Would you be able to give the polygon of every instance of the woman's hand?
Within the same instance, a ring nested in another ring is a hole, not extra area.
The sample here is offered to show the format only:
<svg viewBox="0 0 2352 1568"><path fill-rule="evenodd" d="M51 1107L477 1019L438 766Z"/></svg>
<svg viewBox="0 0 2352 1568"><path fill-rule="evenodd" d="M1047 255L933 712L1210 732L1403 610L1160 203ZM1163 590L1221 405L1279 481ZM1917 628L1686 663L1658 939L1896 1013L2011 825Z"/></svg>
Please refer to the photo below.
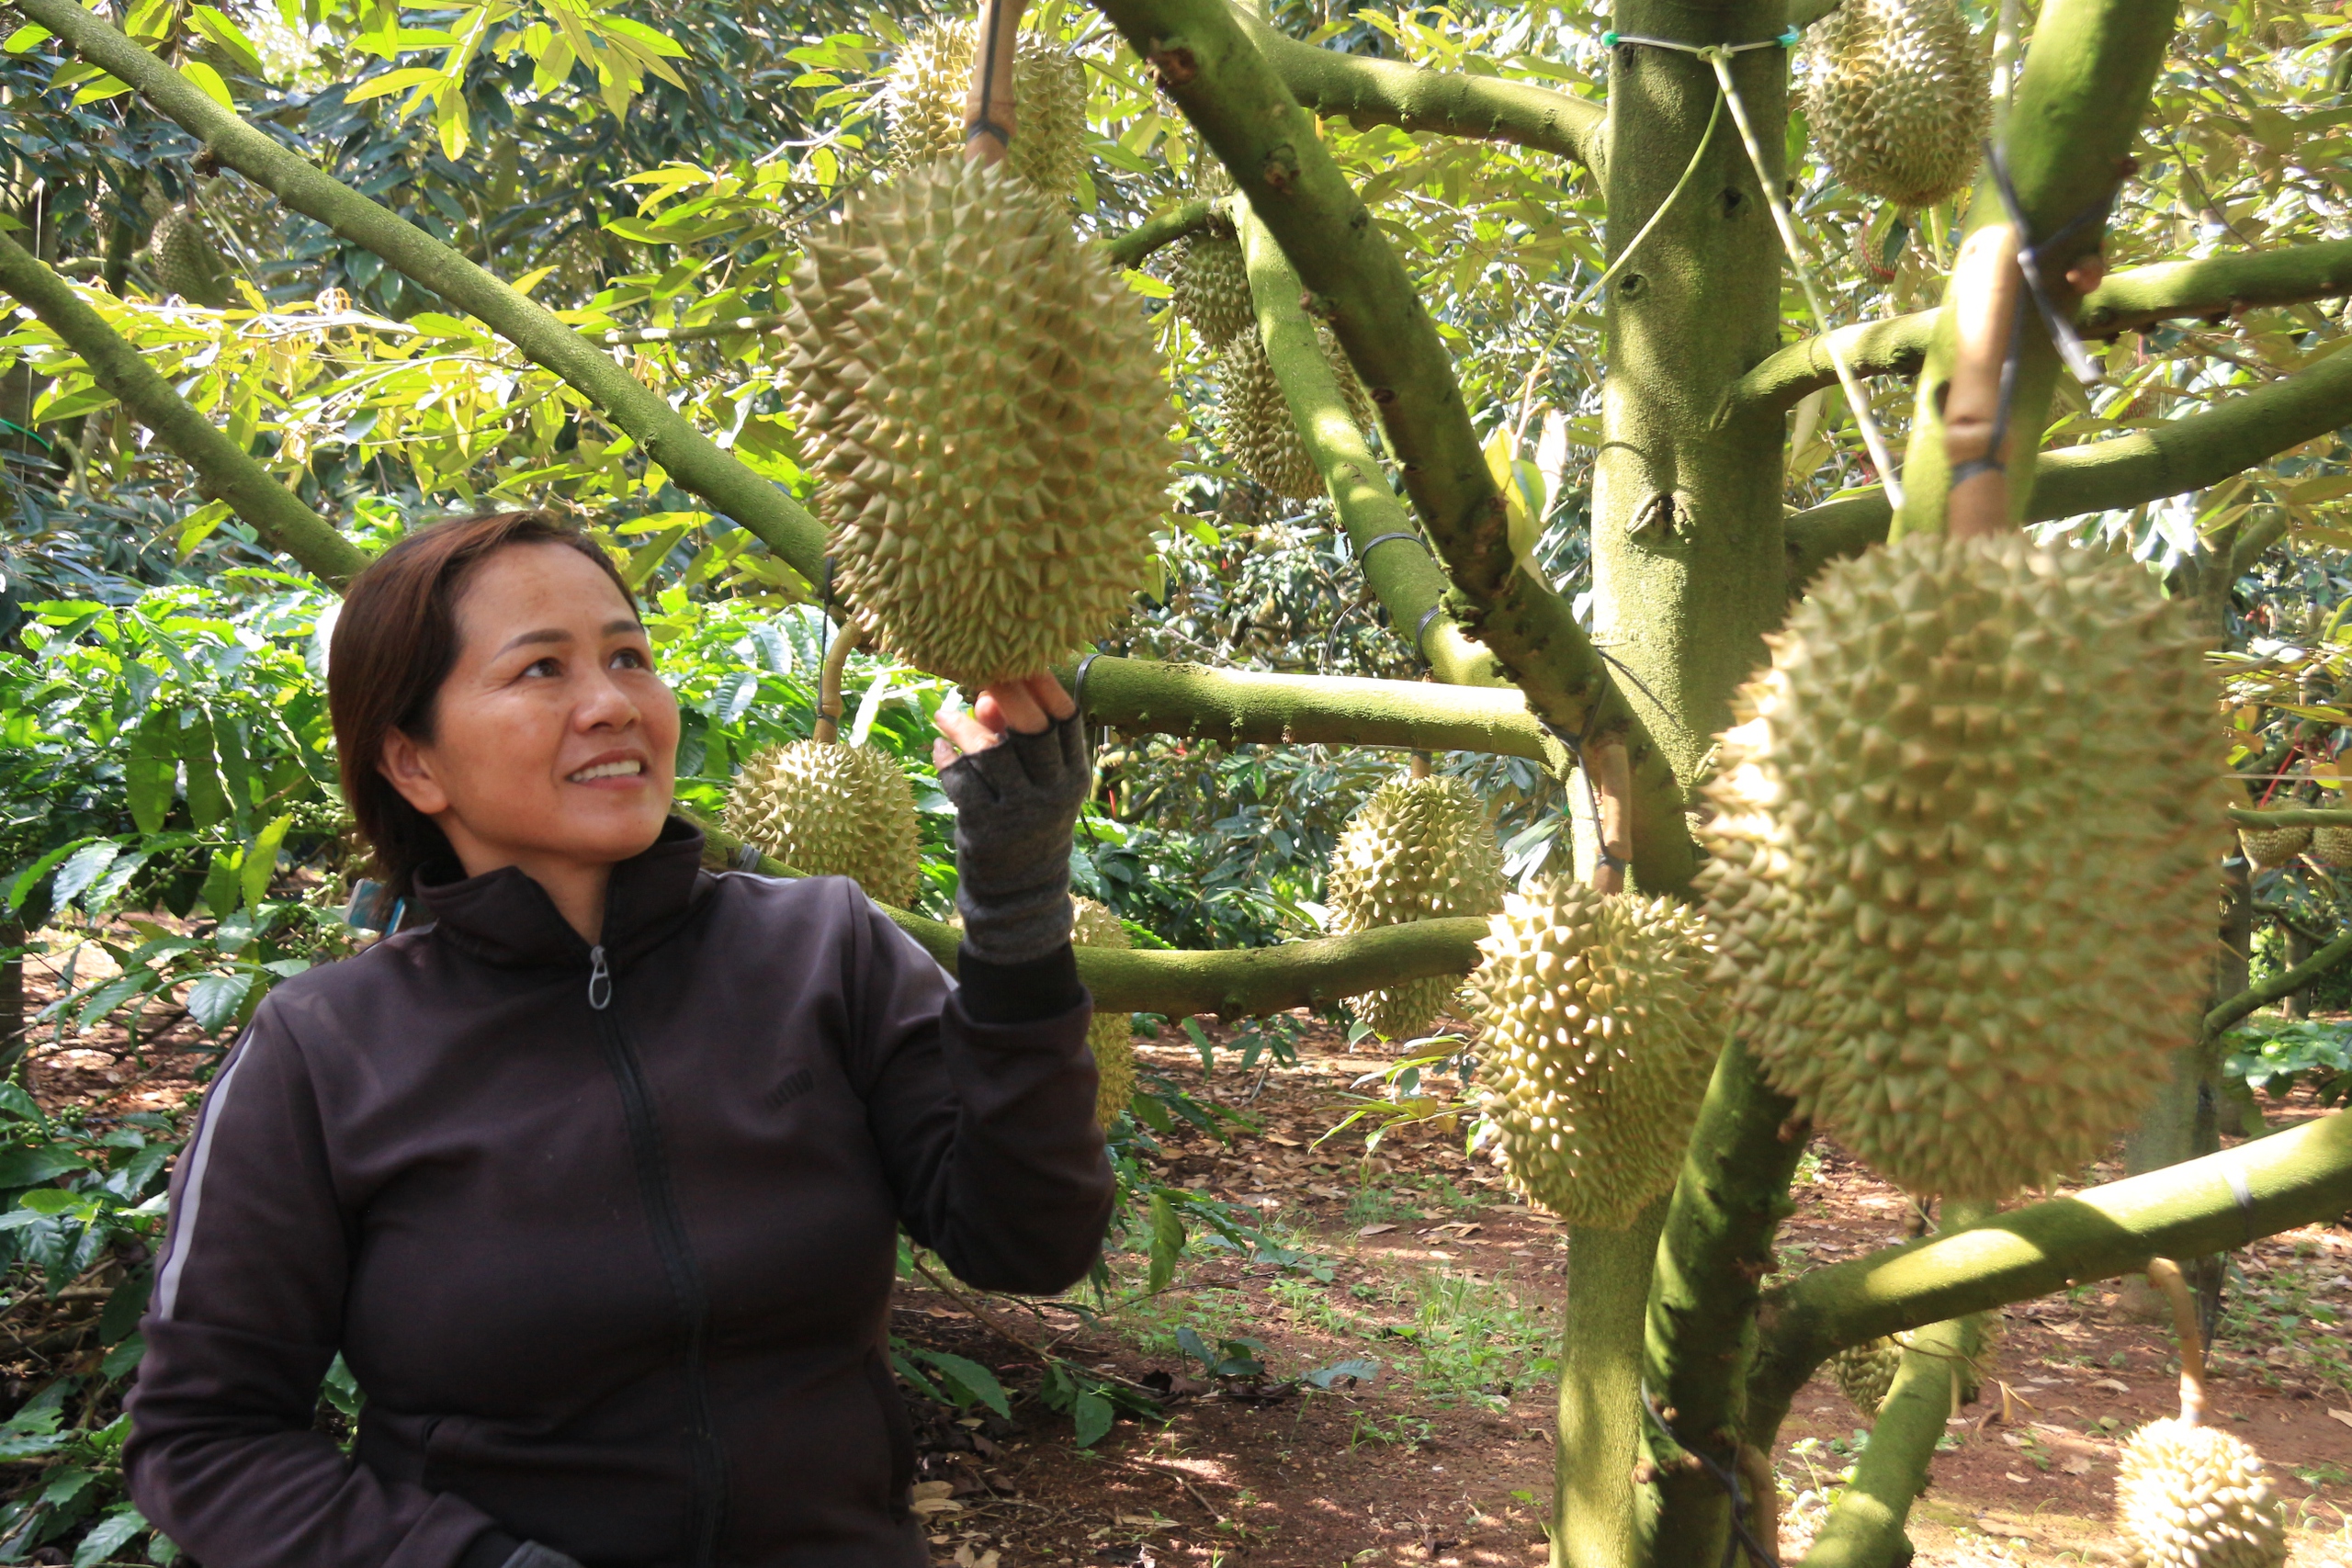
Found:
<svg viewBox="0 0 2352 1568"><path fill-rule="evenodd" d="M941 734L933 740L933 754L935 768L944 771L958 759L996 746L1008 730L1025 735L1037 735L1077 712L1076 703L1051 671L984 688L969 713L943 707L934 720Z"/></svg>

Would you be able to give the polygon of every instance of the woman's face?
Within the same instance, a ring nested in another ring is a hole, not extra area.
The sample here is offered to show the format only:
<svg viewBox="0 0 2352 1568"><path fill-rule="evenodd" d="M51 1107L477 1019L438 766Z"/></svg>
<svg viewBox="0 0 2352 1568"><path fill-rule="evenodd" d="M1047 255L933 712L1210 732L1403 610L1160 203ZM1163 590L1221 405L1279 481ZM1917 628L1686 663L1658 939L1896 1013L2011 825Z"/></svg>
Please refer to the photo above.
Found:
<svg viewBox="0 0 2352 1568"><path fill-rule="evenodd" d="M396 732L387 740L382 771L413 807L440 824L470 874L513 863L543 881L629 858L654 842L672 802L678 718L674 696L654 672L648 635L616 587L595 564L567 545L537 543L506 547L475 565L455 606L459 654L437 695L429 741Z"/></svg>

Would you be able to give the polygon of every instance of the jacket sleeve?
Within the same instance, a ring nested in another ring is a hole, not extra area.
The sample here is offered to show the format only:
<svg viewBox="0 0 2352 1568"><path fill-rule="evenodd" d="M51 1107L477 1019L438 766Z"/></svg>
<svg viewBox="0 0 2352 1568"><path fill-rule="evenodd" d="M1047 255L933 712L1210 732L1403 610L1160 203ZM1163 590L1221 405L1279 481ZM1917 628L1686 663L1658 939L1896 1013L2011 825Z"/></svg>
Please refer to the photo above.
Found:
<svg viewBox="0 0 2352 1568"><path fill-rule="evenodd" d="M900 1221L916 1242L934 1249L959 1278L978 1288L1043 1294L1064 1290L1086 1275L1100 1247L1112 1208L1113 1180L1102 1135L1093 1118L1098 1077L1085 1040L1092 1010L1066 948L1040 964L1001 967L1000 983L1014 968L1040 973L1012 980L1057 1008L1028 1021L982 1021L973 1016L975 997L956 986L930 955L846 882L851 901L853 1055L873 1134L896 1196ZM986 1018L1018 1017L1025 1009L981 1007Z"/></svg>
<svg viewBox="0 0 2352 1568"><path fill-rule="evenodd" d="M173 1177L167 1237L143 1331L147 1348L129 1404L132 1426L123 1456L131 1495L141 1512L190 1556L215 1568L454 1568L493 1522L460 1498L383 1481L312 1427L321 1382L337 1350L354 1224L336 1196L317 1102L301 1054L266 1001L212 1082Z"/></svg>

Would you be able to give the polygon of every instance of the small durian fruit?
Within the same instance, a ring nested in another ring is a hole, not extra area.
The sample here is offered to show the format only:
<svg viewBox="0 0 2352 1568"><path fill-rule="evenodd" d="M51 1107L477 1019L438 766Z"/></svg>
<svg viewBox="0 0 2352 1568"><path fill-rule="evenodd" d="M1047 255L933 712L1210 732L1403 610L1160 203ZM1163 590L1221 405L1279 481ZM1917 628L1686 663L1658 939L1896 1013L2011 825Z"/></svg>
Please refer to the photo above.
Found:
<svg viewBox="0 0 2352 1568"><path fill-rule="evenodd" d="M1305 501L1327 495L1325 480L1302 440L1272 362L1257 332L1240 333L1219 358L1219 436L1238 468L1278 498ZM1317 321L1317 335L1325 358L1337 378L1350 415L1360 431L1369 432L1374 426L1374 402L1327 325Z"/></svg>
<svg viewBox="0 0 2352 1568"><path fill-rule="evenodd" d="M1824 156L1838 177L1851 188L1911 209L1936 204L1958 193L1973 180L1990 112L1988 54L1970 31L1956 0L1846 0L1810 29L1804 106Z"/></svg>
<svg viewBox="0 0 2352 1568"><path fill-rule="evenodd" d="M2352 868L2352 827L2323 826L2312 830L2309 852L2314 860L2332 869Z"/></svg>
<svg viewBox="0 0 2352 1568"><path fill-rule="evenodd" d="M155 277L167 293L209 309L222 309L229 303L229 284L220 247L203 216L190 204L171 207L155 223L150 242Z"/></svg>
<svg viewBox="0 0 2352 1568"><path fill-rule="evenodd" d="M1351 816L1342 830L1328 873L1326 897L1340 932L1353 932L1436 918L1488 915L1502 907L1505 886L1499 845L1484 803L1470 785L1455 777L1399 777L1381 784ZM1348 1000L1357 1018L1393 1041L1419 1035L1453 1000L1461 983L1451 976L1411 980Z"/></svg>
<svg viewBox="0 0 2352 1568"><path fill-rule="evenodd" d="M1891 1389L1902 1361L1903 1347L1893 1337L1884 1337L1838 1351L1826 1365L1839 1391L1866 1419L1874 1419Z"/></svg>
<svg viewBox="0 0 2352 1568"><path fill-rule="evenodd" d="M769 748L747 760L731 790L723 820L732 832L802 874L850 876L876 901L903 908L911 905L921 886L919 834L912 786L894 757L869 746L851 746L830 740L804 740Z"/></svg>
<svg viewBox="0 0 2352 1568"><path fill-rule="evenodd" d="M1742 689L1713 784L1704 886L1744 1038L1771 1083L1851 1152L1909 1192L1990 1201L2091 1158L2134 1119L2169 1071L2171 1041L2194 1035L2202 1009L2216 873L2211 847L2226 790L2211 716L2219 696L2199 632L2137 566L2086 550L1915 535L1826 570L1770 642L1773 666Z"/></svg>
<svg viewBox="0 0 2352 1568"><path fill-rule="evenodd" d="M1107 1131L1134 1099L1137 1083L1136 1057L1133 1036L1133 1014L1126 1012L1106 1012L1097 1010L1088 1031L1088 1043L1098 1070L1099 1083L1095 1114L1098 1124ZM1075 897L1072 941L1076 946L1124 950L1132 947L1132 940L1116 913L1094 900Z"/></svg>
<svg viewBox="0 0 2352 1568"><path fill-rule="evenodd" d="M902 174L942 157L961 157L965 144L964 115L973 81L978 34L977 18L967 17L930 25L910 35L897 55L887 78L884 95L891 140L891 166ZM1067 197L1074 195L1084 163L1088 85L1084 64L1067 49L1033 32L1023 32L1016 45L1013 78L1015 118L1006 159L1017 177L1048 197Z"/></svg>
<svg viewBox="0 0 2352 1568"><path fill-rule="evenodd" d="M893 658L963 685L981 686L1034 674L1109 630L1147 580L1174 457L1171 403L1148 321L1125 286L1045 200L994 165L944 159L852 199L842 223L813 233L791 289L788 318L795 416L809 444L840 592L870 640Z"/></svg>
<svg viewBox="0 0 2352 1568"><path fill-rule="evenodd" d="M1223 352L1245 333L1254 333L1257 323L1240 240L1228 229L1222 233L1212 229L1183 240L1170 276L1173 308L1212 355Z"/></svg>
<svg viewBox="0 0 2352 1568"><path fill-rule="evenodd" d="M2117 1519L2132 1568L2281 1568L2289 1557L2284 1506L2265 1472L2263 1461L2242 1438L2213 1428L2162 1417L2141 1427L2124 1444L2119 1465L2116 1499Z"/></svg>
<svg viewBox="0 0 2352 1568"><path fill-rule="evenodd" d="M1713 957L1712 938L1700 916L1665 900L1603 894L1564 875L1507 898L1480 945L1485 959L1469 982L1483 1026L1479 1066L1484 1108L1498 1134L1498 1151L1512 1179L1531 1198L1572 1224L1621 1230L1674 1184L1722 1037L1724 1018L1701 987Z"/></svg>
<svg viewBox="0 0 2352 1568"><path fill-rule="evenodd" d="M2314 840L2314 830L2306 827L2241 827L2238 831L2240 844L2249 863L2258 870L2272 870L2290 865Z"/></svg>

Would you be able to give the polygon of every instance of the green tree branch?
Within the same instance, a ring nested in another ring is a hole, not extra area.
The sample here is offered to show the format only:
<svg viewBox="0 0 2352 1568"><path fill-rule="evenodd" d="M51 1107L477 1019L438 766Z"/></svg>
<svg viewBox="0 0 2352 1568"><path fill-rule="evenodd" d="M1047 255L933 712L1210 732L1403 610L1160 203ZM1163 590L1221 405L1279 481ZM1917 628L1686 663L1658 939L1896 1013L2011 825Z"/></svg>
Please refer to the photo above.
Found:
<svg viewBox="0 0 2352 1568"><path fill-rule="evenodd" d="M1133 267L1157 250L1209 228L1216 205L1208 199L1196 199L1176 205L1148 218L1123 234L1104 237L1102 243L1104 254L1115 266Z"/></svg>
<svg viewBox="0 0 2352 1568"><path fill-rule="evenodd" d="M1317 139L1311 118L1291 96L1225 0L1098 0L1215 151L1300 275L1379 408L1388 443L1427 534L1442 556L1456 592L1449 605L1526 694L1531 711L1566 736L1623 737L1637 780L1636 798L1657 798L1659 759L1586 633L1555 593L1520 570L1509 542L1505 504L1484 457L1435 324L1365 207ZM1679 809L1662 819L1634 813L1635 872L1645 886L1663 890L1685 886L1696 864L1694 852Z"/></svg>
<svg viewBox="0 0 2352 1568"><path fill-rule="evenodd" d="M777 486L718 447L657 393L642 386L606 353L486 270L375 202L327 175L221 107L176 71L74 0L15 0L16 7L59 37L81 57L132 86L153 107L204 142L218 159L277 195L288 207L314 218L455 306L476 316L536 363L559 376L605 412L678 484L744 526L811 582L821 581L826 546L823 527Z"/></svg>
<svg viewBox="0 0 2352 1568"><path fill-rule="evenodd" d="M1977 1353L1979 1336L1974 1319L1960 1318L1935 1324L1912 1336L1887 1395L1871 1426L1869 1442L1856 1465L1854 1478L1830 1513L1799 1568L1894 1568L1907 1561L1905 1528L1909 1509L1928 1483L1929 1464L1953 1407L1955 1368Z"/></svg>
<svg viewBox="0 0 2352 1568"><path fill-rule="evenodd" d="M1236 6L1234 11L1293 97L1315 114L1345 117L1356 125L1388 124L1404 130L1521 145L1598 167L1604 112L1600 105L1530 83L1434 70L1323 49L1283 36L1251 10Z"/></svg>
<svg viewBox="0 0 2352 1568"><path fill-rule="evenodd" d="M2113 274L2083 301L2077 326L2086 338L2108 337L2177 317L2216 318L2266 307L2301 303L2352 293L2352 241L2332 241L2136 267ZM1784 412L1808 394L1838 384L1827 349L1833 344L1858 375L1908 374L1919 369L1932 337L1939 312L1926 310L1890 320L1860 323L1806 338L1777 352L1742 378L1731 389L1716 423L1759 413Z"/></svg>
<svg viewBox="0 0 2352 1568"><path fill-rule="evenodd" d="M368 557L277 479L270 472L184 400L156 370L61 277L4 233L0 233L0 290L31 310L81 359L99 386L196 470L201 492L223 501L275 550L291 558L322 580L340 589L367 564Z"/></svg>
<svg viewBox="0 0 2352 1568"><path fill-rule="evenodd" d="M2352 1118L2339 1112L2234 1148L2064 1197L2038 1201L1984 1222L1810 1272L1765 1294L1758 1317L1764 1338L1748 1376L1747 1430L1752 1442L1770 1443L1794 1393L1835 1349L2141 1269L2149 1257L2191 1258L2219 1252L2300 1225L2334 1220L2352 1208Z"/></svg>
<svg viewBox="0 0 2352 1568"><path fill-rule="evenodd" d="M2211 1010L2203 1018L2201 1044L2210 1043L2228 1028L2261 1008L2292 995L2321 979L2352 957L2352 930L2347 930L2301 963L2255 985Z"/></svg>

